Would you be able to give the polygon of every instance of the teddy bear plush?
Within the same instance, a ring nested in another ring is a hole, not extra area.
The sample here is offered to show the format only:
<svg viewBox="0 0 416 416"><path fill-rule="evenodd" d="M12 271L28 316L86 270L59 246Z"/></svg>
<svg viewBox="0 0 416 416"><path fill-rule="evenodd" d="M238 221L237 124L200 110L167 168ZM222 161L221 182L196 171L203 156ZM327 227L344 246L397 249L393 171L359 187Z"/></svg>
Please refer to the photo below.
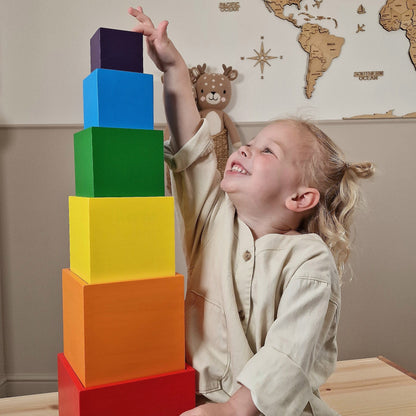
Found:
<svg viewBox="0 0 416 416"><path fill-rule="evenodd" d="M215 152L217 157L217 167L222 177L224 172L226 163L231 150L229 145L231 141L233 148L238 148L241 144L238 131L234 123L224 111L230 101L232 90L231 82L235 80L238 76L238 71L222 64L223 73L206 73L206 64L201 65L191 68L190 72L191 80L194 86L196 95L196 101L201 117L207 119L210 128L210 132L214 145Z"/></svg>

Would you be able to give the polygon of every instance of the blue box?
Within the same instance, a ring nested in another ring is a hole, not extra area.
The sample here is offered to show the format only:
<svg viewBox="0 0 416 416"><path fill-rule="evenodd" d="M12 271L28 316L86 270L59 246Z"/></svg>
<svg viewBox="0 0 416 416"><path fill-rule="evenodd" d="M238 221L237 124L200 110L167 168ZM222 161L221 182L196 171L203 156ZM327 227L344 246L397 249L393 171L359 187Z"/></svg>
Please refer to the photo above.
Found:
<svg viewBox="0 0 416 416"><path fill-rule="evenodd" d="M154 126L154 112L153 107L154 103L153 92L153 75L133 72L97 68L83 80L84 122L84 129L91 127L109 127L153 130Z"/></svg>

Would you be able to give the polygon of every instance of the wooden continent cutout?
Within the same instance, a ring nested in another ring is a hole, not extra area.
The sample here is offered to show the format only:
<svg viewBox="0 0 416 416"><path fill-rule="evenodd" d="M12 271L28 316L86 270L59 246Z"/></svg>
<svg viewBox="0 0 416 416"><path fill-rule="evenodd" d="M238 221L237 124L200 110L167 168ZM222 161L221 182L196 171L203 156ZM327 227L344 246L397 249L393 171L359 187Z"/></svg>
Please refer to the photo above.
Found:
<svg viewBox="0 0 416 416"><path fill-rule="evenodd" d="M412 118L416 118L416 112L414 112L408 113L402 116L398 116L394 115L394 109L390 110L385 113L380 113L366 114L358 115L350 117L343 117L344 120L365 119L391 119Z"/></svg>
<svg viewBox="0 0 416 416"><path fill-rule="evenodd" d="M381 9L379 15L379 22L384 29L388 31L396 31L400 29L404 30L406 32L406 36L409 40L410 45L409 50L409 56L416 70L416 0L387 0L385 4Z"/></svg>
<svg viewBox="0 0 416 416"><path fill-rule="evenodd" d="M267 9L280 19L288 21L301 30L298 41L302 48L308 55L308 64L306 78L305 94L308 99L311 98L315 88L316 81L327 71L333 60L340 55L345 39L331 34L329 30L319 25L308 22L303 24L299 23L294 13L285 14L284 10L286 6L295 6L300 11L302 0L263 0ZM319 20L323 20L325 16L314 16L310 15L309 19ZM318 9L321 3L321 1L315 3ZM334 22L337 28L337 21L331 17ZM304 13L298 13L303 15Z"/></svg>

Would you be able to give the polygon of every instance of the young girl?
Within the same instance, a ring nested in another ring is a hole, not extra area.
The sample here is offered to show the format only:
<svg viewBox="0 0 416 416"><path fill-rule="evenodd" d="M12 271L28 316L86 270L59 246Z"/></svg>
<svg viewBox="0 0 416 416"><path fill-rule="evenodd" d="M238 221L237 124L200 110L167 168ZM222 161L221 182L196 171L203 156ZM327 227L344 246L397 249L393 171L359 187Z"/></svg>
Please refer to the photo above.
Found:
<svg viewBox="0 0 416 416"><path fill-rule="evenodd" d="M339 317L340 301L339 280L349 253L350 217L357 200L357 178L372 176L373 168L371 163L347 164L334 143L313 124L296 120L275 121L261 130L255 138L230 156L222 179L218 172L207 121L200 118L191 89L187 66L167 35L167 21L162 22L156 29L140 7L128 12L138 20L135 30L145 35L150 57L164 74L164 95L166 115L172 137L166 148L166 159L173 173L173 193L183 221L184 245L188 271L186 303L186 360L197 372L197 392L201 405L184 413L183 416L209 415L268 416L295 415L336 415L319 397L319 387L333 371L337 357L336 335Z"/></svg>

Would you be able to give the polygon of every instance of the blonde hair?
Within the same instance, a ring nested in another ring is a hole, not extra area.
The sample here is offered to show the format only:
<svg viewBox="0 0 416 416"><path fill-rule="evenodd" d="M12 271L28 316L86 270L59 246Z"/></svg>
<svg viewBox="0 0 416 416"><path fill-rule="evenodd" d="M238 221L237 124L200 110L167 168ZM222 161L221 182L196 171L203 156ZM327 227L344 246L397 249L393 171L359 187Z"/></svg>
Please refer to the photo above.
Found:
<svg viewBox="0 0 416 416"><path fill-rule="evenodd" d="M320 200L309 216L305 217L301 223L300 230L304 232L315 233L321 236L332 252L341 278L344 273L346 264L349 257L351 246L351 231L352 215L360 200L360 189L357 182L361 178L370 178L374 173L375 169L373 163L369 162L351 163L346 162L343 153L331 139L315 125L307 121L301 120L293 120L296 125L310 133L315 139L314 150L304 169L304 180L307 185L316 188L320 194Z"/></svg>

